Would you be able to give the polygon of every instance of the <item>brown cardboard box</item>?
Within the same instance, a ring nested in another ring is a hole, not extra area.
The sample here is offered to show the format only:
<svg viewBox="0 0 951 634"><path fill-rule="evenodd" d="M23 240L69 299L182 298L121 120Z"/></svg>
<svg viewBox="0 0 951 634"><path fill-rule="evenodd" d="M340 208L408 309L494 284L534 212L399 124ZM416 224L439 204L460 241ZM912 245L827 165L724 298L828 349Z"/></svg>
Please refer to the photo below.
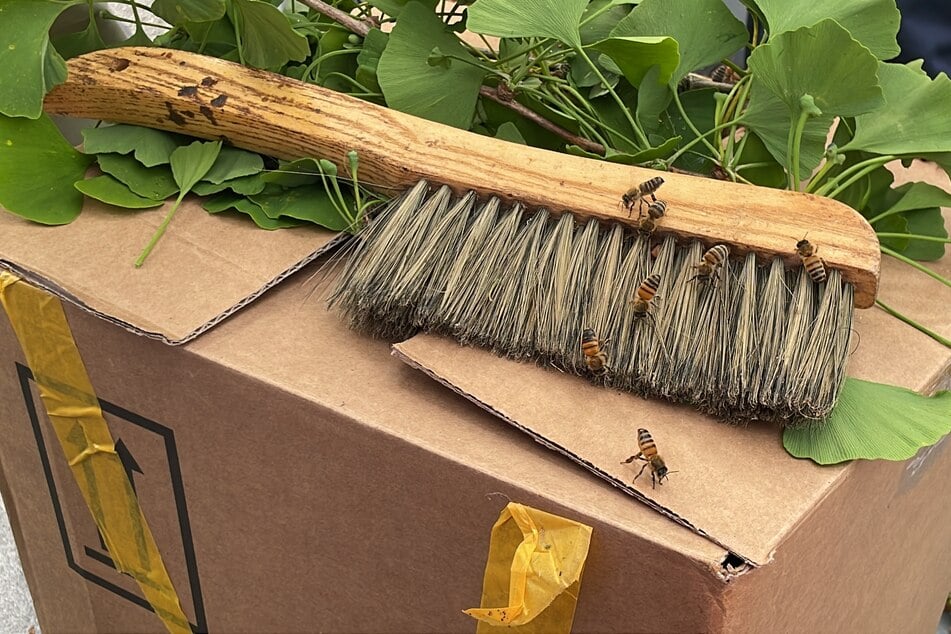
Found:
<svg viewBox="0 0 951 634"><path fill-rule="evenodd" d="M274 285L327 244L329 235L314 231L261 232L238 219L213 218L189 203L142 271L130 263L162 213L120 214L92 205L73 226L43 229L0 212L0 262L68 299L66 316L185 610L196 630L220 632L473 632L474 622L460 611L478 605L491 527L508 498L594 527L575 622L576 632L932 632L951 582L951 449L947 440L906 463L860 463L824 469L784 454L776 429L725 427L687 409L592 388L582 381L424 336L401 344L398 354L464 394L460 396L390 355L390 345L350 332L312 297L306 273ZM163 631L132 580L113 570L59 449L7 320L0 319L0 483L44 633ZM858 314L861 343L851 363L851 375L925 390L947 380L951 352L874 309ZM618 464L606 482L532 440L578 454L598 450L621 460L632 452L633 429L648 420L678 473L655 491ZM949 290L886 261L881 296L942 332L950 332ZM475 400L533 435L502 422L466 399Z"/></svg>

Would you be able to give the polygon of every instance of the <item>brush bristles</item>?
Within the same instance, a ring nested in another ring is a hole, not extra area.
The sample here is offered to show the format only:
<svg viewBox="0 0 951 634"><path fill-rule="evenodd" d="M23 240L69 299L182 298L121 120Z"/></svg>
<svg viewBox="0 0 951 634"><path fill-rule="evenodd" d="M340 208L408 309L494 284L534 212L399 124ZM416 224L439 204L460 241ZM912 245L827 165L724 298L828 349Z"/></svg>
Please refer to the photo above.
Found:
<svg viewBox="0 0 951 634"><path fill-rule="evenodd" d="M851 332L852 288L832 269L826 282L817 286L803 269L788 272L779 258L764 267L752 255L722 263L710 282L695 278L705 248L698 243L679 247L671 237L658 241L619 225L607 226L591 221L579 225L570 214L554 218L543 211L528 213L520 207L504 210L496 199L480 203L472 193L454 201L447 187L432 192L421 182L374 219L357 242L330 301L348 313L352 326L386 338L405 338L420 330L442 333L509 357L536 359L617 389L693 404L703 411L732 420L775 419L789 424L828 416L843 382ZM594 328L607 353L609 372L598 378L588 371L580 345L583 329ZM653 272L662 279L647 316L638 319L632 305L639 286Z"/></svg>

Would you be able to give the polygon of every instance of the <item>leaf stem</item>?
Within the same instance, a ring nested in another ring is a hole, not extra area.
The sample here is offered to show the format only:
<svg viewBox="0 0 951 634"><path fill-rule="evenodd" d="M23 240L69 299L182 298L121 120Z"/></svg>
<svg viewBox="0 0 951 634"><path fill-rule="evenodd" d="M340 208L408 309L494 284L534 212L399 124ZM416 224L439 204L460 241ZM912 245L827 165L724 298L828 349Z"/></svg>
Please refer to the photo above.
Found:
<svg viewBox="0 0 951 634"><path fill-rule="evenodd" d="M135 261L134 266L137 268L141 267L165 232L168 227L170 222L180 206L188 191L184 191L179 194L177 199L160 225L151 238L149 242Z"/></svg>
<svg viewBox="0 0 951 634"><path fill-rule="evenodd" d="M951 244L951 238L904 233L880 232L876 232L876 235L880 238L893 238L912 239L924 241L941 242L939 243Z"/></svg>
<svg viewBox="0 0 951 634"><path fill-rule="evenodd" d="M810 115L806 109L802 108L795 126L790 132L788 159L790 163L789 182L790 184L789 189L795 191L799 191L801 185L800 174L800 163L799 159L801 147L801 141L805 125Z"/></svg>
<svg viewBox="0 0 951 634"><path fill-rule="evenodd" d="M688 116L676 90L672 91L673 100L681 116L686 124L699 140L704 143L713 156L719 156L720 153L718 149L712 145L700 131ZM706 134L710 134L709 130ZM716 130L717 128L712 129Z"/></svg>
<svg viewBox="0 0 951 634"><path fill-rule="evenodd" d="M697 136L686 144L677 150L667 161L670 165L684 153L698 143L704 140L703 135L702 137L695 127L691 129ZM710 129L704 134L708 134L716 132L736 124L738 120L733 120L721 124ZM715 157L720 154L707 143L708 148L713 149Z"/></svg>
<svg viewBox="0 0 951 634"><path fill-rule="evenodd" d="M896 159L898 157L891 155L873 157L850 167L834 177L817 189L814 193L829 197L834 197L843 191L855 182L882 165ZM840 185L837 184L845 178L848 178Z"/></svg>
<svg viewBox="0 0 951 634"><path fill-rule="evenodd" d="M888 314L913 327L946 347L951 348L951 340L948 339L922 325L896 310L887 305L880 300L876 300L876 304Z"/></svg>
<svg viewBox="0 0 951 634"><path fill-rule="evenodd" d="M642 145L637 149L649 149L650 143L643 131L635 120L629 109L595 64L580 45L574 47L576 52L584 59L618 105L627 120L631 126L636 136L638 141Z"/></svg>
<svg viewBox="0 0 951 634"><path fill-rule="evenodd" d="M881 252L907 264L933 278L945 285L951 288L951 280L936 272L926 267L914 260L885 246L880 245Z"/></svg>

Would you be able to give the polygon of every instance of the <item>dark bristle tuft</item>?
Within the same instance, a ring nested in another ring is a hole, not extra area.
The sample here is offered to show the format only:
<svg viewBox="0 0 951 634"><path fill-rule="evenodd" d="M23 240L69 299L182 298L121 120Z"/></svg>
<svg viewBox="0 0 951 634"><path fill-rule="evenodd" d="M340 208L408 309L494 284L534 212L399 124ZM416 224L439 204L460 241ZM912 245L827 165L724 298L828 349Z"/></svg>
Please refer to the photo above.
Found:
<svg viewBox="0 0 951 634"><path fill-rule="evenodd" d="M496 199L479 202L473 194L454 199L446 187L432 191L422 182L387 207L359 237L329 302L348 315L352 326L389 339L405 338L420 330L441 333L515 359L532 358L590 378L579 342L586 327L611 344L607 350L609 374L590 379L609 387L691 404L716 416L738 422L761 419L792 423L822 419L830 413L845 377L853 310L852 289L831 269L826 282L816 285L804 269L788 272L779 258L763 266L753 255L724 261L707 281L694 278L706 248L699 243L678 246L669 236L655 246L650 237L620 225L578 224L570 214L552 218L544 211L529 213L517 206L505 210ZM631 307L639 286L652 274L660 274L660 283L647 314L638 319Z"/></svg>

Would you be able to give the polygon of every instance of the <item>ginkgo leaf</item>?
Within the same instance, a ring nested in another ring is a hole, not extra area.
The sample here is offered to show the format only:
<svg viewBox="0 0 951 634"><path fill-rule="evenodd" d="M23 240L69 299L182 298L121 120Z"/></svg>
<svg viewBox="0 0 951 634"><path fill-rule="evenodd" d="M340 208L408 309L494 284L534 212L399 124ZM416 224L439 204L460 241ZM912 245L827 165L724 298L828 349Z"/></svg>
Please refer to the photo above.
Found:
<svg viewBox="0 0 951 634"><path fill-rule="evenodd" d="M951 391L942 391L929 398L903 388L848 378L841 392L838 403L830 415L821 425L787 428L783 434L783 445L790 454L799 458L809 458L820 464L827 465L858 459L881 459L899 461L911 458L922 448L936 443L951 431Z"/></svg>
<svg viewBox="0 0 951 634"><path fill-rule="evenodd" d="M588 4L588 0L563 0L556 2L541 0L522 0L515 2L508 0L479 0L468 9L468 29L472 32L501 37L544 37L553 38L577 48L582 46L579 28L581 18Z"/></svg>

